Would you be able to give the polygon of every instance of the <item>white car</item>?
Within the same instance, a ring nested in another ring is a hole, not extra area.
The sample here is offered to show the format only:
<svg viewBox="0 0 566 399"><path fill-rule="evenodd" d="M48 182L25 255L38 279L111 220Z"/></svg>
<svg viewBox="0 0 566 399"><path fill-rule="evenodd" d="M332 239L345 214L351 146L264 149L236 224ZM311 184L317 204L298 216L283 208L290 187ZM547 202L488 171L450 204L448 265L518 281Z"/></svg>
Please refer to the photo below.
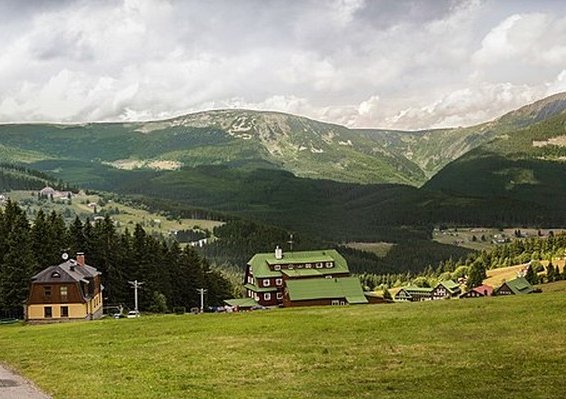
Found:
<svg viewBox="0 0 566 399"><path fill-rule="evenodd" d="M134 310L130 311L129 311L127 315L127 318L135 318L140 317L140 313Z"/></svg>

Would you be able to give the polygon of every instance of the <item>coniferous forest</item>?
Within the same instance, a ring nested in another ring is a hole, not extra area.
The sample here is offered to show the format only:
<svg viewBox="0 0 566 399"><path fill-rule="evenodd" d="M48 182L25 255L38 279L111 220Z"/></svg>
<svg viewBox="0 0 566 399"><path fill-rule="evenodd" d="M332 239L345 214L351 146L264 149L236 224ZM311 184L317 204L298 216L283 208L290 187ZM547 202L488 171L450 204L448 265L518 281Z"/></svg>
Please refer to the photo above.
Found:
<svg viewBox="0 0 566 399"><path fill-rule="evenodd" d="M73 257L76 252L84 252L87 264L97 268L102 274L105 304L121 304L133 308L133 291L127 281L136 280L143 281L144 285L139 294L139 310L162 312L182 307L189 308L199 306L199 296L196 289L207 288L206 305L215 306L231 295L232 286L218 271L211 269L210 264L191 247L181 248L176 242L149 236L140 225L136 225L134 231L118 232L109 216L95 223L88 221L83 223L78 218L67 227L60 214L54 213L46 214L40 210L32 226L21 207L9 200L4 209L0 211L0 312L16 314L21 311L28 292L30 278L43 269L63 262L61 255L66 252Z"/></svg>

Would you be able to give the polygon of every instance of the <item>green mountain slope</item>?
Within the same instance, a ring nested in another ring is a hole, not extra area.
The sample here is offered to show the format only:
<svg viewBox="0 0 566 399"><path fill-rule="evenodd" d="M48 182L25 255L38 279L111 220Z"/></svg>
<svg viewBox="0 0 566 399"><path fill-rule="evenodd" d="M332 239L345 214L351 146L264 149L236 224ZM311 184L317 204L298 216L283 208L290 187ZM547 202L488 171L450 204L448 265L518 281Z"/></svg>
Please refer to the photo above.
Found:
<svg viewBox="0 0 566 399"><path fill-rule="evenodd" d="M359 136L356 132L340 126L323 123L291 115L266 112L233 110L227 111L213 111L157 122L117 124L109 123L78 125L0 125L0 155L11 152L9 159L24 162L43 160L74 160L108 164L119 169L146 168L163 169L174 169L184 166L216 165L257 166L290 171L298 176L364 183L380 183L393 182L417 184L424 180L424 174L418 166L404 157L386 149L377 141Z"/></svg>
<svg viewBox="0 0 566 399"><path fill-rule="evenodd" d="M566 137L566 113L562 112L555 116L532 125L498 137L492 141L477 148L451 163L430 180L425 186L426 189L440 191L450 194L487 198L507 198L517 200L544 209L559 211L566 211ZM536 120L537 116L528 121Z"/></svg>
<svg viewBox="0 0 566 399"><path fill-rule="evenodd" d="M559 93L523 107L508 113L492 121L469 127L449 129L437 129L413 132L362 130L362 134L380 142L390 151L404 156L419 166L429 179L450 162L499 136L513 133L517 130L548 119L556 115L563 114L566 110L566 93Z"/></svg>
<svg viewBox="0 0 566 399"><path fill-rule="evenodd" d="M70 125L38 124L0 125L0 160L25 163L49 160L71 160L92 163L94 168L99 164L106 164L118 169L175 169L205 165L221 165L241 167L249 169L265 168L289 171L295 176L365 184L398 183L420 186L451 161L494 138L556 115L566 109L566 94L562 93L522 108L491 122L471 127L411 132L369 129L357 130L282 113L241 110L219 110L196 113L167 120L135 123L98 123Z"/></svg>

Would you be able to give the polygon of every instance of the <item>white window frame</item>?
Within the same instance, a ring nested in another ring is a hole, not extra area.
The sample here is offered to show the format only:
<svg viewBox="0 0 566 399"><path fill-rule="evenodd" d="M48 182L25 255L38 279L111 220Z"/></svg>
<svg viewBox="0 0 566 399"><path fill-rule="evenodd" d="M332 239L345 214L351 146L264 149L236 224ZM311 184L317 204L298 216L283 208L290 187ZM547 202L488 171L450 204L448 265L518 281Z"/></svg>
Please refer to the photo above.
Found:
<svg viewBox="0 0 566 399"><path fill-rule="evenodd" d="M275 265L274 266L274 270L278 271L281 270L281 265L277 264Z"/></svg>
<svg viewBox="0 0 566 399"><path fill-rule="evenodd" d="M263 286L265 287L269 287L271 284L270 279L264 279L263 282Z"/></svg>
<svg viewBox="0 0 566 399"><path fill-rule="evenodd" d="M283 282L283 279L282 278L278 278L274 281L276 281L276 285L278 286L282 286Z"/></svg>
<svg viewBox="0 0 566 399"><path fill-rule="evenodd" d="M333 267L333 263L331 262L326 262L325 266L327 267L325 268L331 268Z"/></svg>
<svg viewBox="0 0 566 399"><path fill-rule="evenodd" d="M338 306L340 303L340 301L338 300L332 300L331 305L334 306Z"/></svg>
<svg viewBox="0 0 566 399"><path fill-rule="evenodd" d="M276 296L278 300L284 299L283 298L283 293L279 292L277 292Z"/></svg>
<svg viewBox="0 0 566 399"><path fill-rule="evenodd" d="M264 300L267 301L271 300L271 293L264 293Z"/></svg>
<svg viewBox="0 0 566 399"><path fill-rule="evenodd" d="M319 263L316 263L315 267L318 269L322 268L324 267L322 262L317 262Z"/></svg>
<svg viewBox="0 0 566 399"><path fill-rule="evenodd" d="M310 263L306 263L305 268L310 269L312 268L312 264Z"/></svg>

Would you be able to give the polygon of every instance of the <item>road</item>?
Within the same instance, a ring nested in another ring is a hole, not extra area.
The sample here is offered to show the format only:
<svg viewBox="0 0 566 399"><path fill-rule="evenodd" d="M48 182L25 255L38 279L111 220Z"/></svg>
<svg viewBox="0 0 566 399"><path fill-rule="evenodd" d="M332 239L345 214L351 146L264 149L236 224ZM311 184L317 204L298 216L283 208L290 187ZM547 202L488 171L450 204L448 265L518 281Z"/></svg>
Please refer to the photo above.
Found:
<svg viewBox="0 0 566 399"><path fill-rule="evenodd" d="M51 399L51 397L43 393L36 388L28 381L22 377L10 371L1 365L0 366L0 399Z"/></svg>

